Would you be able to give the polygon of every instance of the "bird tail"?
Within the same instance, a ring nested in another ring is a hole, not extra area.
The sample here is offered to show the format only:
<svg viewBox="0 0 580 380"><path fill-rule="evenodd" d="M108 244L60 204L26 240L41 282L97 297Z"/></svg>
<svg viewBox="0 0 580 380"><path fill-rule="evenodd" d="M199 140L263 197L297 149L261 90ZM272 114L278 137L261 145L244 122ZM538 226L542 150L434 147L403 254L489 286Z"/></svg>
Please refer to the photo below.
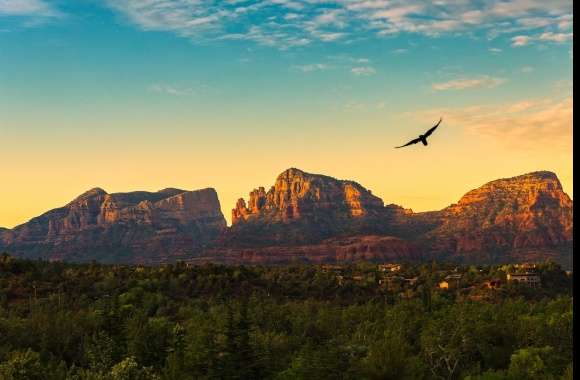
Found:
<svg viewBox="0 0 580 380"><path fill-rule="evenodd" d="M424 146L427 146L428 145L427 140L428 139L422 138L421 141L422 142Z"/></svg>

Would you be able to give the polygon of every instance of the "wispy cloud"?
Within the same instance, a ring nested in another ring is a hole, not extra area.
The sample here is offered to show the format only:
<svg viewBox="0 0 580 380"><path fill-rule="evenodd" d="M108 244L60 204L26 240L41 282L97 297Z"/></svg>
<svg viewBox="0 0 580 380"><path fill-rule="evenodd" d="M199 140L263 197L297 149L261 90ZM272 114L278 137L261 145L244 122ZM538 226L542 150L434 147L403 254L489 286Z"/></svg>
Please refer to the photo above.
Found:
<svg viewBox="0 0 580 380"><path fill-rule="evenodd" d="M442 35L481 32L492 38L507 34L509 38L515 37L514 46L522 46L530 41L523 38L531 35L546 42L568 41L571 35L572 15L572 2L568 0L556 0L548 2L537 0L492 0L484 2L473 0L427 2L420 0L262 0L258 1L178 0L105 0L109 6L125 16L127 20L145 30L168 31L195 41L220 40L245 40L282 49L309 45L317 42L330 43L353 38L357 39L391 35L401 33L415 33L434 37ZM30 2L38 2L41 0L23 0ZM13 3L17 0L3 0Z"/></svg>
<svg viewBox="0 0 580 380"><path fill-rule="evenodd" d="M41 25L49 20L63 17L65 15L47 2L43 0L0 0L0 19L3 17L15 17L20 18L23 26L30 27Z"/></svg>
<svg viewBox="0 0 580 380"><path fill-rule="evenodd" d="M570 33L560 33L546 32L541 34L538 38L539 40L543 41L547 41L560 42L560 43L572 40L574 34Z"/></svg>
<svg viewBox="0 0 580 380"><path fill-rule="evenodd" d="M25 16L39 16L46 17L55 15L57 13L53 8L43 1L39 0L0 0L0 15Z"/></svg>
<svg viewBox="0 0 580 380"><path fill-rule="evenodd" d="M432 89L436 91L455 90L461 90L471 88L490 88L495 87L505 82L505 79L488 76L484 75L476 78L463 78L452 80L446 82L436 83L432 85Z"/></svg>
<svg viewBox="0 0 580 380"><path fill-rule="evenodd" d="M532 42L537 41L547 42L562 43L566 42L571 41L573 37L573 33L563 33L545 32L539 35L529 36L520 35L512 38L512 46L517 47L528 45Z"/></svg>
<svg viewBox="0 0 580 380"><path fill-rule="evenodd" d="M372 67L368 66L363 66L359 67L353 67L351 70L352 73L357 76L368 76L376 74L376 70Z"/></svg>
<svg viewBox="0 0 580 380"><path fill-rule="evenodd" d="M307 73L310 72L318 71L322 71L328 69L330 66L326 64L320 63L314 63L316 64L296 65L291 68Z"/></svg>
<svg viewBox="0 0 580 380"><path fill-rule="evenodd" d="M511 38L512 43L511 45L515 47L524 46L526 45L532 40L531 37L523 35L518 35Z"/></svg>
<svg viewBox="0 0 580 380"><path fill-rule="evenodd" d="M519 71L522 73L528 74L534 71L534 68L530 66L526 66L522 67Z"/></svg>
<svg viewBox="0 0 580 380"><path fill-rule="evenodd" d="M400 55L404 54L408 52L408 49L404 48L398 48L400 49L395 49L391 51L391 53L396 55Z"/></svg>
<svg viewBox="0 0 580 380"><path fill-rule="evenodd" d="M170 84L162 83L156 83L149 86L148 89L150 92L174 96L189 96L194 95L197 93L193 88L187 87L178 86Z"/></svg>
<svg viewBox="0 0 580 380"><path fill-rule="evenodd" d="M462 108L435 109L419 113L419 117L427 121L443 114L449 126L460 126L468 134L487 139L510 148L533 151L545 149L571 149L573 128L572 121L572 96L560 100L546 99L527 99L509 104L493 105L479 105Z"/></svg>

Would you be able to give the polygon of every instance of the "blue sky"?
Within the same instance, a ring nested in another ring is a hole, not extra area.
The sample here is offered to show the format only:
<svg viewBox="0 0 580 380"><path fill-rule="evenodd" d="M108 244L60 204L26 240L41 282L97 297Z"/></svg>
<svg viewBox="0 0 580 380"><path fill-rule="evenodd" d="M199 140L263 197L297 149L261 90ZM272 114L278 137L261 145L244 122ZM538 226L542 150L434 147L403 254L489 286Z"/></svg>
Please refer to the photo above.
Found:
<svg viewBox="0 0 580 380"><path fill-rule="evenodd" d="M567 191L571 191L572 79L572 1L502 1L270 0L258 1L132 0L98 1L0 0L0 159L12 163L1 195L37 197L27 208L0 201L0 225L15 225L87 188L99 185L113 192L181 185L187 188L216 186L226 215L237 199L258 185L268 186L279 172L290 166L359 181L386 200L419 210L443 207L466 191L496 177L543 169L557 171ZM445 121L439 146L426 153L393 152L389 149L428 127L442 115ZM424 166L426 160L435 165L429 172L444 183L440 186L410 178L406 184L393 185L390 175L399 178ZM49 187L43 197L29 189L35 178ZM425 193L426 186L438 188L433 196ZM462 176L457 176L450 166L458 165Z"/></svg>

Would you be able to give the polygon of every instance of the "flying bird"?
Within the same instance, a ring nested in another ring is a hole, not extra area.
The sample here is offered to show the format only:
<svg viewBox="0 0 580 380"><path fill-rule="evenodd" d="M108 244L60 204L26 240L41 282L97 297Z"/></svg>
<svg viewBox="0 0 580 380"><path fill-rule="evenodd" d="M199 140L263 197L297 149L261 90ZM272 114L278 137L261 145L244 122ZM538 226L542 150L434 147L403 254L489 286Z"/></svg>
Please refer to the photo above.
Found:
<svg viewBox="0 0 580 380"><path fill-rule="evenodd" d="M436 128L438 127L442 120L442 118L440 118L436 125L435 125L422 135L415 139L410 141L404 145L396 147L394 148L400 148L415 144L419 142L421 142L426 146L428 145L427 141L427 137L431 135Z"/></svg>

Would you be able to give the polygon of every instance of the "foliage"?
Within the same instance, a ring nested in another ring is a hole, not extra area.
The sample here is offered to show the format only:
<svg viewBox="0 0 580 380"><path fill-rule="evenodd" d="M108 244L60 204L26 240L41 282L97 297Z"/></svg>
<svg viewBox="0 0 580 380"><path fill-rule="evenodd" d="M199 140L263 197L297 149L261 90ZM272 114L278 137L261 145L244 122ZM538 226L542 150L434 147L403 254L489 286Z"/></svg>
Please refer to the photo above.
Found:
<svg viewBox="0 0 580 380"><path fill-rule="evenodd" d="M3 254L0 258L0 379L137 379L141 380L226 379L572 379L573 322L571 282L559 268L549 263L539 267L545 287L533 289L507 285L491 290L482 285L487 280L501 277L506 267L455 267L440 263L420 266L406 265L396 276L418 279L415 285L402 281L391 287L380 286L377 281L386 275L367 263L344 266L341 270L342 281L338 281L337 274L317 266L295 265L280 267L189 266L183 263L155 267L99 265L95 263L80 265L19 260ZM458 289L440 290L436 285L449 273L463 275Z"/></svg>

